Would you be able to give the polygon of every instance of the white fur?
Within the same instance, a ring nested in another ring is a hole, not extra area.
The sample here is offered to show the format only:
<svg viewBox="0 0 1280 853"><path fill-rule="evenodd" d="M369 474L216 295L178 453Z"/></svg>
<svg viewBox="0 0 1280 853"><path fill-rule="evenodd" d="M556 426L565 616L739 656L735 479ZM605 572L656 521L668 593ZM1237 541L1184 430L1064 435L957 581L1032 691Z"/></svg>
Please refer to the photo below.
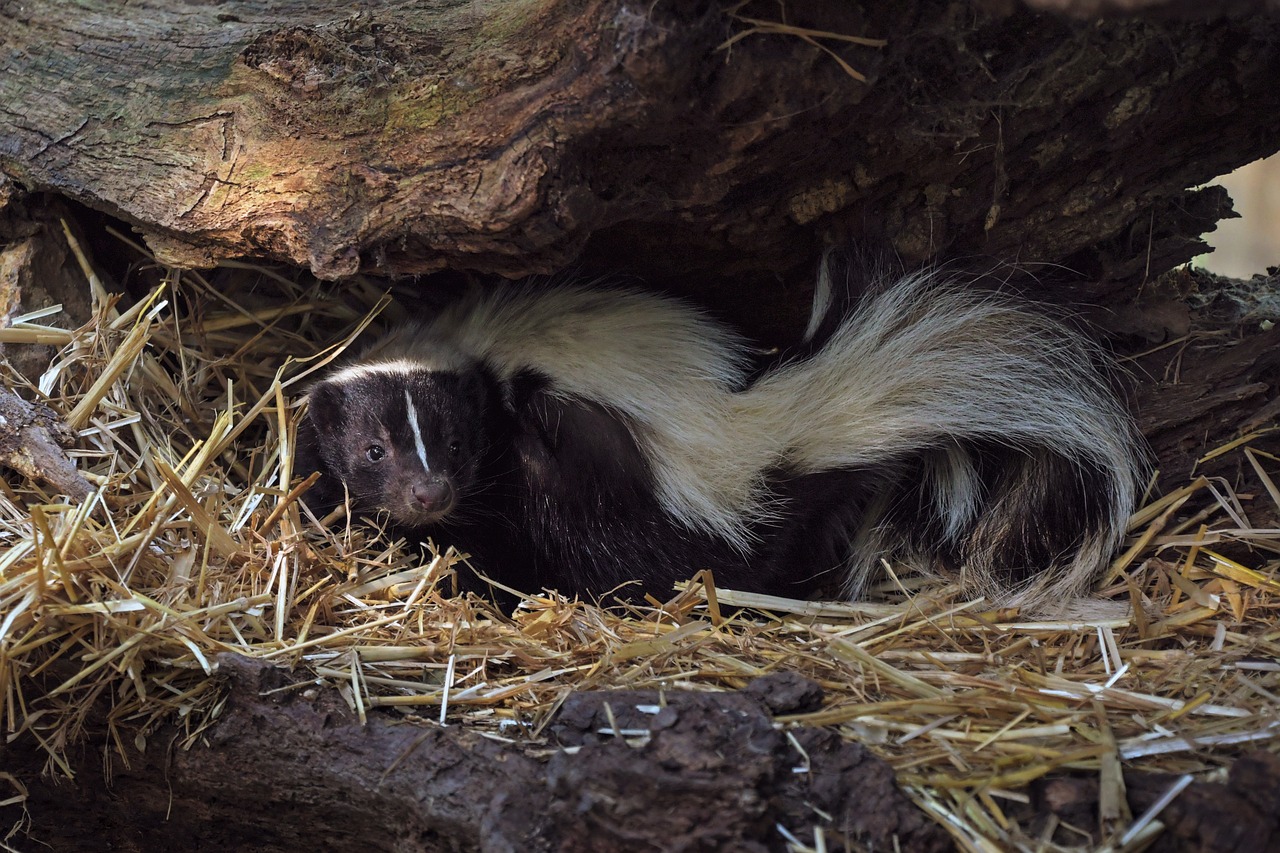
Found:
<svg viewBox="0 0 1280 853"><path fill-rule="evenodd" d="M378 354L385 343L403 337L403 332L412 327L400 327L365 353L361 361L346 366L332 374L328 379L341 383L380 373L395 373L408 375L421 370L436 371L448 371L461 369L467 363L460 353L452 351L442 351L436 352L426 349L415 357L380 358Z"/></svg>
<svg viewBox="0 0 1280 853"><path fill-rule="evenodd" d="M834 298L834 288L831 279L830 264L824 259L816 280L809 321L803 336L804 341L809 342L813 340L818 332L821 325L832 309Z"/></svg>
<svg viewBox="0 0 1280 853"><path fill-rule="evenodd" d="M411 394L407 388L405 394L407 417L411 432L413 436L417 453L425 472L430 473L431 469L427 457L425 447Z"/></svg>
<svg viewBox="0 0 1280 853"><path fill-rule="evenodd" d="M981 490L967 457L953 450L955 438L987 440L1034 454L1052 452L1073 461L1093 463L1107 475L1107 493L1098 497L1113 511L1108 534L1088 540L1068 567L1042 573L1015 600L1043 602L1058 594L1078 593L1119 543L1135 498L1140 455L1131 421L1090 364L1096 353L1055 322L999 295L979 294L927 273L906 278L862 305L815 357L769 374L743 397L743 404L754 406L759 427L788 440L788 466L802 472L871 465L936 447L946 452L928 473L935 486L935 501L946 530L952 534L974 522ZM855 552L849 581L856 589L871 572L878 548ZM986 578L971 579L977 588L995 585Z"/></svg>

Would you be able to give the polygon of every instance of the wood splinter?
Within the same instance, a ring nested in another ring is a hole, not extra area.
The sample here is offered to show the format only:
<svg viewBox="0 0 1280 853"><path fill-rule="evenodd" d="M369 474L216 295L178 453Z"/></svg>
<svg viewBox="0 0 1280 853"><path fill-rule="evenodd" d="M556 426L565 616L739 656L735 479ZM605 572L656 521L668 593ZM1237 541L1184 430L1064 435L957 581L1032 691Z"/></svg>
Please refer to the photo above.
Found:
<svg viewBox="0 0 1280 853"><path fill-rule="evenodd" d="M92 488L63 449L74 438L70 429L59 420L55 412L43 405L26 401L9 388L0 388L0 465L10 468L29 478L46 483L74 500L80 500L88 496Z"/></svg>

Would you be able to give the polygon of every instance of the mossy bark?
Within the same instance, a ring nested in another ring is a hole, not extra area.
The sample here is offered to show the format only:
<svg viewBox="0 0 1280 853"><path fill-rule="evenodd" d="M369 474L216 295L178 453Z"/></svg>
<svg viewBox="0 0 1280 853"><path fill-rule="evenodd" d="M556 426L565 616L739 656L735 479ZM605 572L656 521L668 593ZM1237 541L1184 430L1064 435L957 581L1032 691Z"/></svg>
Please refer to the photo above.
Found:
<svg viewBox="0 0 1280 853"><path fill-rule="evenodd" d="M34 0L4 5L6 40L0 51L0 169L29 189L54 190L137 224L163 259L190 265L252 254L306 266L328 278L364 271L414 275L446 267L515 275L574 263L646 273L758 280L798 271L824 242L853 236L889 244L906 259L976 254L1071 266L1095 278L1130 281L1157 274L1201 251L1197 238L1228 210L1222 193L1191 188L1280 146L1280 32L1266 17L1178 18L1186 4L1145 3L1167 12L1158 18L1074 19L1005 4L936 0L901 3L764 2L742 6L622 0L493 0L390 9L378 3L111 3ZM823 35L757 31L751 20L779 21ZM883 46L847 42L836 35L884 40Z"/></svg>

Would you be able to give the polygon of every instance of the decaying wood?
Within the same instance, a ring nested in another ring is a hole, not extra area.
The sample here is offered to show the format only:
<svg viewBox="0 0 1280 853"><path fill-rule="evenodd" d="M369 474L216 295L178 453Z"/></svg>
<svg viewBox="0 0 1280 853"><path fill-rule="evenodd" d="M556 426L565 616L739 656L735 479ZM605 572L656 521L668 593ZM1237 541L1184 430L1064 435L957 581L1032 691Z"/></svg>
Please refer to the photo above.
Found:
<svg viewBox="0 0 1280 853"><path fill-rule="evenodd" d="M84 499L91 490L91 486L78 471L63 449L74 437L52 410L43 405L26 401L7 388L0 387L0 466L11 468L28 477L51 485L57 492L78 500Z"/></svg>
<svg viewBox="0 0 1280 853"><path fill-rule="evenodd" d="M258 851L352 850L618 851L636 849L641 838L670 850L783 851L787 842L779 827L811 843L819 827L831 849L842 849L842 836L879 849L950 850L949 838L898 790L889 765L829 730L776 730L769 714L797 710L793 703L821 697L820 689L794 675L766 678L738 694L641 691L579 694L570 698L551 728L557 748L538 758L464 729L374 715L363 725L333 690L298 683L282 670L226 655L219 665L232 684L224 712L192 750L180 747L181 734L171 726L131 745L123 762L113 762L111 795L102 793L98 754L80 760L81 781L31 785L26 806L44 843L76 850L251 849ZM36 750L0 746L6 769L30 771L44 759ZM69 797L80 803L73 813L60 807ZM43 821L48 814L60 814L56 825Z"/></svg>
<svg viewBox="0 0 1280 853"><path fill-rule="evenodd" d="M1232 853L1247 850L1274 850L1280 847L1280 756L1265 752L1256 752L1239 758L1228 772L1225 782L1194 781L1157 816L1168 829L1149 849L1161 853ZM1052 815L1073 826L1089 828L1093 822L1099 795L1097 778L1059 777L1034 785L1036 812L1043 816ZM1125 779L1133 813L1142 814L1180 781L1174 774L1133 773Z"/></svg>
<svg viewBox="0 0 1280 853"><path fill-rule="evenodd" d="M409 8L347 3L77 3L37 0L4 6L6 39L0 58L0 168L25 187L62 193L136 223L163 258L190 265L253 254L301 264L328 278L363 271L402 274L452 268L516 274L556 269L571 261L656 274L763 274L794 269L828 239L860 235L888 242L908 260L948 252L1066 264L1096 278L1134 280L1159 273L1202 251L1198 237L1228 210L1221 190L1186 190L1277 148L1280 132L1280 31L1265 17L1203 18L1147 19L1116 17L1101 23L1036 13L1013 4L764 2L735 6L623 0L512 0ZM1115 12L1166 4L1092 5Z"/></svg>
<svg viewBox="0 0 1280 853"><path fill-rule="evenodd" d="M1242 458L1228 454L1202 461L1206 452L1236 438L1273 427L1280 418L1280 334L1274 326L1279 314L1277 279L1259 277L1247 282L1221 279L1199 271L1179 270L1167 274L1137 301L1111 314L1105 325L1111 333L1126 336L1133 355L1124 364L1133 388L1132 405L1166 485L1184 482L1193 472L1241 483L1254 475ZM1265 434L1255 447L1273 452L1280 448L1280 433ZM1280 519L1263 502L1264 517Z"/></svg>
<svg viewBox="0 0 1280 853"><path fill-rule="evenodd" d="M55 201L44 200L31 205L14 202L6 190L0 188L0 330L10 325L16 315L35 309L61 305L54 325L86 320L89 312L88 288L78 270L73 274L70 253L61 231L60 217L67 211ZM84 499L91 489L63 448L71 444L75 436L50 407L23 399L0 375L0 464L74 499ZM30 343L8 348L0 341L0 359L34 384L56 350L52 343Z"/></svg>
<svg viewBox="0 0 1280 853"><path fill-rule="evenodd" d="M88 321L90 314L90 289L67 241L64 229L78 227L66 204L47 196L32 196L21 201L7 196L0 187L0 329L12 323L14 318L32 311L60 306L59 310L42 320L44 324L62 328L73 328ZM36 384L58 348L55 342L35 343L27 341L18 346L6 346L0 341L0 356L30 383Z"/></svg>

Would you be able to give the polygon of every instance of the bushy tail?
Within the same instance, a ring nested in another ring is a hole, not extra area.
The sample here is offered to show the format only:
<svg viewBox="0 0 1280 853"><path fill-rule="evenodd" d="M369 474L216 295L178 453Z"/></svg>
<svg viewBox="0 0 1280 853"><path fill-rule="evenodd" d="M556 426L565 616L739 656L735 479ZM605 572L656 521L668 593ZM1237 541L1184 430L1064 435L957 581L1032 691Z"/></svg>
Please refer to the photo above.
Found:
<svg viewBox="0 0 1280 853"><path fill-rule="evenodd" d="M745 394L742 404L776 436L786 436L785 475L797 477L838 469L862 470L894 485L869 503L857 526L844 532L850 542L849 591L856 595L882 558L900 554L954 565L972 590L1009 603L1040 607L1084 591L1122 539L1141 469L1139 441L1128 415L1099 372L1100 353L1061 324L1007 297L968 289L934 272L911 275L859 303L815 353L769 372ZM818 296L828 306L837 305L829 270ZM824 318L815 316L811 332L822 327Z"/></svg>

